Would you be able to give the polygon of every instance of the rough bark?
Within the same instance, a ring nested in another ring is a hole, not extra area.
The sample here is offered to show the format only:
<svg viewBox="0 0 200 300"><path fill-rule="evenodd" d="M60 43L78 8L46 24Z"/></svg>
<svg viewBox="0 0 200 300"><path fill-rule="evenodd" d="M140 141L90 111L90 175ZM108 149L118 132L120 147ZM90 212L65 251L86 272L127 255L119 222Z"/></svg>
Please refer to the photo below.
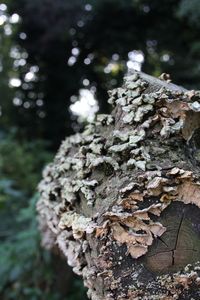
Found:
<svg viewBox="0 0 200 300"><path fill-rule="evenodd" d="M83 133L69 137L62 144L52 164L46 167L42 181L39 186L41 196L37 206L39 214L39 220L45 246L51 248L58 245L75 272L83 277L84 283L88 289L88 295L92 300L115 299L146 299L173 300L200 299L200 180L199 176L200 150L200 93L196 91L189 91L165 81L157 79L142 73L135 73L125 78L123 87L109 91L109 101L114 107L112 115L98 115L96 121L88 125Z"/></svg>

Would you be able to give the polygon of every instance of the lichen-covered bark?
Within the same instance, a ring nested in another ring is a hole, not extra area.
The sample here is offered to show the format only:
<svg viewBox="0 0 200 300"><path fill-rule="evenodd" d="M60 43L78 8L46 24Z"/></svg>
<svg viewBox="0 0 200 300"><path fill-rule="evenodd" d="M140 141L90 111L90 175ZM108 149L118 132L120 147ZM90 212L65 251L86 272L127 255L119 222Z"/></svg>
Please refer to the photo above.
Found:
<svg viewBox="0 0 200 300"><path fill-rule="evenodd" d="M75 272L83 277L84 283L88 288L88 295L93 300L145 299L172 300L200 299L200 221L200 180L199 176L200 150L200 93L184 89L141 73L136 73L125 78L124 86L109 92L109 102L114 108L111 115L98 115L96 121L88 125L83 133L69 137L62 144L53 162L44 171L43 179L39 186L41 196L37 206L44 245L50 249L57 245L66 257Z"/></svg>

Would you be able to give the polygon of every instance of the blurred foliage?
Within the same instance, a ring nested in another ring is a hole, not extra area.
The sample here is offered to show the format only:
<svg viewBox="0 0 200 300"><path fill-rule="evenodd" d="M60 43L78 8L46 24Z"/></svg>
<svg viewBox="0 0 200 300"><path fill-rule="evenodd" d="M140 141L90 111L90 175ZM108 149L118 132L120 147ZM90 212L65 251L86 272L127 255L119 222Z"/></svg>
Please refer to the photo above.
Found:
<svg viewBox="0 0 200 300"><path fill-rule="evenodd" d="M174 82L189 88L200 89L200 43L199 34L200 2L196 0L88 0L5 0L0 6L0 220L0 299L7 300L15 299L46 300L73 300L84 299L85 295L80 280L73 277L70 270L55 254L51 254L40 247L40 239L37 227L35 205L37 200L36 187L40 179L43 166L52 159L53 154L64 137L83 127L69 109L70 105L79 98L80 89L87 89L93 92L98 102L100 112L109 112L110 108L107 103L107 90L119 85L125 72L134 66L134 53L140 53L142 70L156 76L163 72L171 73Z"/></svg>
<svg viewBox="0 0 200 300"><path fill-rule="evenodd" d="M157 76L164 72L170 73L174 81L189 88L200 88L200 61L199 22L200 6L198 0L187 1L183 0L163 0L161 5L160 0L130 0L126 1L118 0L77 0L73 1L65 0L42 0L38 1L26 0L6 0L10 13L18 13L22 20L16 25L17 29L13 34L13 41L18 47L21 54L27 53L26 64L20 65L16 68L22 83L20 87L14 89L20 99L21 104L15 107L12 122L19 129L19 133L25 136L39 137L50 141L52 148L56 149L62 138L72 133L77 127L76 119L70 114L69 107L74 96L78 97L80 88L86 88L94 90L101 112L108 112L110 108L107 103L107 90L117 86L121 83L123 75L127 69L128 56L132 50L142 51L145 60L141 68L146 72ZM36 65L35 80L27 80L26 74ZM42 106L37 106L37 99L42 99ZM84 79L88 80L86 86Z"/></svg>
<svg viewBox="0 0 200 300"><path fill-rule="evenodd" d="M50 161L52 155L48 152L43 150L45 146L43 142L38 140L33 142L21 142L15 139L11 135L3 138L0 142L0 176L3 176L7 178L15 184L15 189L22 190L29 195L33 193L38 182L41 177L40 173L43 166L45 162Z"/></svg>
<svg viewBox="0 0 200 300"><path fill-rule="evenodd" d="M195 25L195 27L199 28L200 26L199 20L200 16L200 2L197 0L192 0L188 1L186 0L182 0L179 5L178 14L181 17L185 17L186 19L191 25Z"/></svg>
<svg viewBox="0 0 200 300"><path fill-rule="evenodd" d="M21 18L17 24L12 24L12 34L7 36L1 51L4 55L4 78L11 76L9 48L13 48L12 55L15 75L21 80L21 85L12 89L13 97L19 99L15 106L10 105L12 113L9 120L3 120L13 126L17 126L21 135L45 139L50 142L53 149L57 148L62 138L78 128L76 120L70 113L69 108L72 97L77 97L81 88L87 88L96 91L95 95L99 103L100 111L107 112L111 109L107 104L107 90L117 86L121 83L123 74L127 69L127 62L129 53L134 50L141 51L144 56L143 71L157 76L164 71L171 74L174 81L189 88L200 88L200 59L199 22L200 12L198 0L163 0L161 5L160 0L73 0L42 0L38 1L26 0L5 0L10 14L17 13ZM11 96L2 109L6 112L12 97ZM34 78L27 77L31 69L34 74ZM3 118L9 117L5 112ZM84 79L88 80L86 86Z"/></svg>
<svg viewBox="0 0 200 300"><path fill-rule="evenodd" d="M41 177L41 170L45 163L49 161L52 155L45 150L45 147L41 141L33 142L18 142L13 135L6 136L2 134L0 141L0 217L1 221L0 226L0 299L5 300L18 299L23 300L28 299L33 300L50 299L48 300L80 299L84 299L84 291L79 279L74 279L65 261L64 265L59 257L41 248L36 215L36 210L35 206L39 196L35 192L36 186ZM58 268L60 273L61 278L57 277ZM30 194L35 194L29 201Z"/></svg>
<svg viewBox="0 0 200 300"><path fill-rule="evenodd" d="M50 300L73 299L84 299L84 291L82 286L78 280L70 282L73 277L69 278L70 273L66 266L63 270L67 273L62 278L56 277L55 266L54 266L56 260L57 265L59 258L42 249L41 250L39 234L37 228L35 205L38 198L36 194L29 202L29 206L18 211L17 215L15 220L12 220L12 231L6 232L7 238L0 246L0 275L1 279L0 286L0 298L4 300L18 299L23 300L27 299L32 300L37 300L46 299ZM63 293L60 290L56 281L60 280L66 288ZM17 231L14 225L17 224ZM67 299L63 297L67 295Z"/></svg>

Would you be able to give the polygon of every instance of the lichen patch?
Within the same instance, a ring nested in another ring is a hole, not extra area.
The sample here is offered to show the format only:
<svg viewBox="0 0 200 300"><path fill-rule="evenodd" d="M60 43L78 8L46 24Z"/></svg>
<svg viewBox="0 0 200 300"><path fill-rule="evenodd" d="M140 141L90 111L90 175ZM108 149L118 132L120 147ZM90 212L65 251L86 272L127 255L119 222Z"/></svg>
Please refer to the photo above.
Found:
<svg viewBox="0 0 200 300"><path fill-rule="evenodd" d="M40 226L43 238L43 244L48 248L59 247L75 272L83 277L84 283L88 288L88 295L93 300L126 300L130 299L141 300L181 300L192 299L194 292L200 297L200 267L197 261L198 253L194 255L190 265L185 266L192 250L182 244L187 244L184 231L180 231L180 237L173 249L165 251L171 236L173 245L176 240L172 234L170 221L167 225L162 217L176 203L188 207L195 204L197 211L200 207L200 187L198 149L198 131L200 127L200 93L196 91L187 91L169 83L166 75L161 76L168 81L161 81L136 72L135 74L126 77L122 87L109 91L109 102L113 107L113 113L98 115L95 121L87 125L84 131L67 138L62 143L54 161L45 168L42 181L39 185L40 199L37 205ZM175 261L180 264L179 272L174 269L170 274L166 268L161 275L149 270L145 265L145 259L155 250L154 245L160 244L163 252L156 253L152 260L158 262L160 269L162 258L166 266L171 266ZM184 229L189 227L195 240L194 245L199 238L197 222L188 216ZM183 253L180 253L177 245L181 245ZM168 251L175 251L169 255Z"/></svg>

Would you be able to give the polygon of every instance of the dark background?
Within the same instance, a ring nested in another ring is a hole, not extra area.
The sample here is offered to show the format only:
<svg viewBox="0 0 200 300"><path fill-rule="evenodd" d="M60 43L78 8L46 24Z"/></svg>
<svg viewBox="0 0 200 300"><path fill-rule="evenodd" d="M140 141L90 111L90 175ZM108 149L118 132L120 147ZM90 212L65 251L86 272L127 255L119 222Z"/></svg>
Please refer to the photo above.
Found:
<svg viewBox="0 0 200 300"><path fill-rule="evenodd" d="M190 89L200 89L200 0L194 0L87 0L6 0L0 3L0 221L0 299L61 300L84 299L85 295L81 281L72 275L70 270L56 255L40 248L40 238L37 228L35 205L38 198L36 188L41 176L41 171L45 164L52 159L61 141L64 137L82 129L85 123L92 119L96 111L108 113L111 109L107 103L107 90L120 85L124 74L133 67L158 77L163 72L170 73L173 81Z"/></svg>

